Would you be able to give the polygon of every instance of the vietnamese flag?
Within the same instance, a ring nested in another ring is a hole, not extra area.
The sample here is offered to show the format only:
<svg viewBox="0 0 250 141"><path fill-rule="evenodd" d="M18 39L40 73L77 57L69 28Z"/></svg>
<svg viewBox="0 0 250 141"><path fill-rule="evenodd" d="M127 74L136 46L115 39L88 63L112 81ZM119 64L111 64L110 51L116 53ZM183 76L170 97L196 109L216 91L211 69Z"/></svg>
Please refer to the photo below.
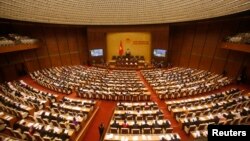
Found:
<svg viewBox="0 0 250 141"><path fill-rule="evenodd" d="M122 56L124 52L122 41L120 41L119 51L119 55Z"/></svg>

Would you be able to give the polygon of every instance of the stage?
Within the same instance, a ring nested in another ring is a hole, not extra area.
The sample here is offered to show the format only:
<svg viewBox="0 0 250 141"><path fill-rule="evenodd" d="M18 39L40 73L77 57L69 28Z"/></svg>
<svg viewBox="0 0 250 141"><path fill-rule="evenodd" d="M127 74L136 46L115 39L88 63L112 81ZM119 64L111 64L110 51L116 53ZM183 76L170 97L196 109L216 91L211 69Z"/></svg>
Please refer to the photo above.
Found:
<svg viewBox="0 0 250 141"><path fill-rule="evenodd" d="M151 69L155 68L154 66L150 64L151 65L148 65L144 66L146 65L140 66L117 66L112 64L106 63L108 64L94 64L91 66L102 68L108 69L123 70L138 70Z"/></svg>

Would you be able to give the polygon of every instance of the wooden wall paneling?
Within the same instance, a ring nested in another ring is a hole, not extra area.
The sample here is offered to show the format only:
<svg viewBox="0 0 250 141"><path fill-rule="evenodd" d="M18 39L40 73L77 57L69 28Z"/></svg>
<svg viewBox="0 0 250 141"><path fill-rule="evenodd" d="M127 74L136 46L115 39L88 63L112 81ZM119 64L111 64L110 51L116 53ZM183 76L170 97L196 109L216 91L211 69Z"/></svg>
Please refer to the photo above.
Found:
<svg viewBox="0 0 250 141"><path fill-rule="evenodd" d="M158 62L163 62L164 64L162 65L167 66L168 59L169 53L169 26L165 25L167 26L161 30L152 30L151 33L151 61L152 59ZM167 52L166 57L156 57L153 55L153 51L154 49L158 49L158 48L167 50Z"/></svg>
<svg viewBox="0 0 250 141"><path fill-rule="evenodd" d="M189 25L185 26L185 28L183 37L182 48L180 58L180 63L179 65L183 67L188 67L189 63L190 56L193 44L195 32L195 25Z"/></svg>
<svg viewBox="0 0 250 141"><path fill-rule="evenodd" d="M178 48L179 50L178 46L175 45L177 44L173 44L173 48L174 52L173 50L171 56L172 54L172 60L171 64L174 66L179 66L179 59L180 59L179 55L179 51Z"/></svg>
<svg viewBox="0 0 250 141"><path fill-rule="evenodd" d="M37 64L38 63L37 59L36 52L35 50L26 50L28 51L23 51L22 54L24 59L24 63L25 62L32 60L36 60ZM39 64L38 65L39 67Z"/></svg>
<svg viewBox="0 0 250 141"><path fill-rule="evenodd" d="M159 57L155 57L153 53L154 48L155 49L159 49L159 48L163 49L164 47L159 44L159 37L155 37L157 36L157 33L155 32L151 32L151 52L150 50L151 54L151 64L153 61L158 62L159 61Z"/></svg>
<svg viewBox="0 0 250 141"><path fill-rule="evenodd" d="M173 51L174 53L173 40L174 38L172 37L176 34L175 33L172 28L169 28L169 41L168 54L167 53L168 57L167 56L168 60L169 65L170 64L174 64L172 63L173 61Z"/></svg>
<svg viewBox="0 0 250 141"><path fill-rule="evenodd" d="M39 59L40 64L42 66L46 68L54 67L53 66L51 57L54 56L59 55L59 51L57 41L57 39L54 32L54 27L46 26L43 27L44 34L47 50L48 56L44 56L46 57L42 59ZM46 62L40 62L41 61L43 60L46 60ZM60 58L59 60L54 60L57 61L61 62Z"/></svg>
<svg viewBox="0 0 250 141"><path fill-rule="evenodd" d="M81 44L79 40L80 40L78 33L79 35L79 31L81 31L81 28L77 28L79 27L75 28L75 30L74 35L75 33L76 46L78 51L77 55L78 53L78 59L79 63L80 64L78 65L83 64L83 59L81 59L83 55L82 56L83 52L82 54L83 46L81 46ZM78 63L78 62L75 62L76 60L74 55L72 59L73 65L75 63L76 66Z"/></svg>
<svg viewBox="0 0 250 141"><path fill-rule="evenodd" d="M159 40L160 37L156 35L158 34L155 32L151 32L151 48L152 46L151 51L152 54L151 54L153 57L153 49L154 49L158 48L156 49L160 48L163 49L164 47L159 44L160 40L159 42L160 38Z"/></svg>
<svg viewBox="0 0 250 141"><path fill-rule="evenodd" d="M71 65L71 61L69 53L68 43L67 40L67 36L65 28L59 27L61 28L56 28L55 32L56 34L56 39L58 47L58 54L54 56L53 57L55 60L60 59L60 66L66 66ZM51 58L52 60L52 56Z"/></svg>
<svg viewBox="0 0 250 141"><path fill-rule="evenodd" d="M205 56L201 57L201 59L199 65L199 69L205 70L209 70L210 65L212 61L212 57L208 57Z"/></svg>
<svg viewBox="0 0 250 141"><path fill-rule="evenodd" d="M26 67L28 72L33 72L33 71L41 69L41 67L39 63L38 58L37 50L35 49L36 50L24 51L22 53L24 57L25 65ZM32 37L36 38L37 37L31 36ZM42 45L41 41L40 44L41 45ZM41 47L42 46L38 47L41 48Z"/></svg>
<svg viewBox="0 0 250 141"><path fill-rule="evenodd" d="M182 53L183 43L185 32L185 27L182 27L178 30L181 30L179 32L181 33L179 33L181 37L178 44L177 45L177 51L178 59L177 57L178 61L178 66L180 66L181 56L182 58L181 54L182 56L181 51Z"/></svg>
<svg viewBox="0 0 250 141"><path fill-rule="evenodd" d="M162 36L162 41L165 45L166 50L170 49L169 48L169 25L166 25L166 29L165 31L164 29L162 34L165 36ZM167 55L168 55L168 54L167 53Z"/></svg>
<svg viewBox="0 0 250 141"><path fill-rule="evenodd" d="M246 67L249 67L247 65L249 64L247 64L249 53L244 53L243 59L241 63L240 72L238 73L242 72L242 70L246 68L247 69Z"/></svg>
<svg viewBox="0 0 250 141"><path fill-rule="evenodd" d="M95 61L96 63L100 63L102 58L105 62L106 60L106 53L107 55L106 50L106 32L98 32L91 28L88 28L87 30L87 34L88 38L87 36L88 48L89 50L93 49L97 49L102 48L103 50L103 57L92 57L90 56L89 60L91 63L91 64Z"/></svg>
<svg viewBox="0 0 250 141"><path fill-rule="evenodd" d="M26 64L27 63L22 63L24 62L15 64L15 68L18 75L18 77L24 76L28 74L28 70Z"/></svg>
<svg viewBox="0 0 250 141"><path fill-rule="evenodd" d="M8 80L13 80L18 78L18 71L15 65L18 64L23 64L24 62L23 55L19 52L11 52L6 54L7 58L7 62L8 61L6 65L5 67L4 65L4 72L8 72L10 70L11 73L15 72L13 73L15 73L14 76L10 77L12 78Z"/></svg>
<svg viewBox="0 0 250 141"><path fill-rule="evenodd" d="M32 72L35 71L40 70L40 66L38 60L28 60L30 61L26 61L25 63L26 69L27 67L28 72Z"/></svg>
<svg viewBox="0 0 250 141"><path fill-rule="evenodd" d="M21 52L24 58L24 60L25 62L29 60L37 60L37 55L35 50L37 49L32 49L34 50L29 50L23 51ZM33 25L28 25L25 27L23 27L23 30L26 30L22 32L24 32L23 35L27 35L32 38L38 38L34 36L36 35L33 34L34 32L37 28L37 26Z"/></svg>
<svg viewBox="0 0 250 141"><path fill-rule="evenodd" d="M6 65L2 71L4 78L5 81L10 81L14 80L18 78L18 75L16 70L15 65L8 65L7 67Z"/></svg>
<svg viewBox="0 0 250 141"><path fill-rule="evenodd" d="M224 37L223 30L223 26L219 27L221 28L221 30L219 34L219 38L218 36L216 47L214 52L213 55L212 63L211 63L209 71L219 74L223 72L225 63L225 59L218 58L216 55L219 49L220 51L221 47L221 43ZM224 24L220 22L220 25L222 25Z"/></svg>
<svg viewBox="0 0 250 141"><path fill-rule="evenodd" d="M40 67L40 69L48 68L52 66L51 63L52 65L50 58L50 56L48 46L49 43L48 43L46 35L48 34L46 34L47 30L47 27L45 26L41 26L40 30L39 30L41 34L37 33L35 34L39 34L40 38L39 38L41 41L41 48L37 49L36 51L38 56L38 60ZM47 61L48 62L43 62L43 61Z"/></svg>
<svg viewBox="0 0 250 141"><path fill-rule="evenodd" d="M83 51L82 54L83 52L83 58L84 62L82 63L87 64L89 64L90 57L89 52L89 47L88 43L87 30L86 28L82 29L84 28L81 28L81 39Z"/></svg>
<svg viewBox="0 0 250 141"><path fill-rule="evenodd" d="M188 62L188 67L190 67L191 62L190 64L191 61L192 53L194 45L194 41L196 37L197 28L197 24L194 24L193 27L193 31L194 33L192 41L192 45L190 45L189 55Z"/></svg>
<svg viewBox="0 0 250 141"><path fill-rule="evenodd" d="M203 51L202 58L200 64L200 68L203 69L208 70L208 72L211 68L212 62L213 62L214 54L218 43L219 37L220 39L221 28L221 24L217 23L211 23L210 22L209 27L206 37L206 40Z"/></svg>
<svg viewBox="0 0 250 141"><path fill-rule="evenodd" d="M18 52L9 52L11 53L7 53L6 55L8 63L9 64L14 64L24 62L24 59L22 53Z"/></svg>
<svg viewBox="0 0 250 141"><path fill-rule="evenodd" d="M223 70L229 70L228 73L229 76L233 76L237 75L244 65L244 59L246 55L236 52L224 50L220 48L220 43L225 36L232 35L235 31L239 30L238 27L243 28L247 28L246 24L239 25L237 21L215 21L211 22L207 22L193 23L179 25L175 25L171 26L170 49L171 52L170 59L173 62L174 66L182 66L186 67L188 62L189 67L202 69L207 70L218 73L222 73ZM190 59L188 59L188 54L189 52ZM195 27L196 24L196 31Z"/></svg>
<svg viewBox="0 0 250 141"><path fill-rule="evenodd" d="M168 56L169 44L169 26L166 26L166 30L162 30L164 31L158 33L158 35L162 35L160 39L161 39L160 42L162 45L161 46L165 47L163 48L167 50L167 53L165 58L163 58L164 60L164 64L165 62L167 67Z"/></svg>
<svg viewBox="0 0 250 141"><path fill-rule="evenodd" d="M56 27L54 30L55 39L56 43L56 46L54 46L54 49L58 49L57 53L53 54L50 54L50 57L52 65L53 67L53 63L54 64L58 66L62 66L63 64L62 58L62 54L66 54L69 53L68 47L67 43L66 32L63 27ZM56 62L57 61L59 62Z"/></svg>
<svg viewBox="0 0 250 141"><path fill-rule="evenodd" d="M229 64L231 64L226 66L227 72L227 76L231 77L235 79L236 79L238 75L240 70L240 65L241 67L240 63L233 61L228 61Z"/></svg>
<svg viewBox="0 0 250 141"><path fill-rule="evenodd" d="M80 59L80 53L72 53L71 56L72 61L72 65L80 65L81 64Z"/></svg>
<svg viewBox="0 0 250 141"><path fill-rule="evenodd" d="M24 63L23 59L22 54L21 54L17 52L13 52L9 53L3 54L0 55L4 58L0 60L5 61L4 63L1 63L1 67L3 74L2 73L3 77L2 76L3 80L9 80L7 81L13 80L18 78L18 71L19 71L16 67L17 64L24 64L23 61ZM11 78L6 78L9 77Z"/></svg>
<svg viewBox="0 0 250 141"><path fill-rule="evenodd" d="M177 27L173 27L173 32L174 32L172 40L172 51L171 58L173 59L170 59L174 62L171 62L173 66L179 66L179 62L181 53L181 49L183 37L183 28L179 26L175 26Z"/></svg>
<svg viewBox="0 0 250 141"><path fill-rule="evenodd" d="M191 55L189 61L189 67L192 68L198 68L199 63L200 59L200 55L194 54L195 55Z"/></svg>
<svg viewBox="0 0 250 141"><path fill-rule="evenodd" d="M62 65L65 66L70 66L71 65L71 61L70 56L69 54L62 54L61 57L62 61Z"/></svg>
<svg viewBox="0 0 250 141"><path fill-rule="evenodd" d="M59 67L63 65L63 61L59 61L61 60L61 56L58 54L56 55L51 55L50 58L51 63L52 67Z"/></svg>
<svg viewBox="0 0 250 141"><path fill-rule="evenodd" d="M32 50L28 50L20 52L21 53L23 58L23 62L20 66L16 66L17 70L18 73L22 73L23 69L27 72L25 73L36 71L34 70L39 70L40 68L40 67L37 57L36 49ZM18 27L18 28L24 31L21 32L23 32L22 35L26 35L32 38L34 38L39 39L36 36L35 32L33 31L37 31L37 26L33 25L34 24L31 24L27 25L24 26ZM40 32L39 34L41 34Z"/></svg>
<svg viewBox="0 0 250 141"><path fill-rule="evenodd" d="M168 50L169 42L169 31L167 27L165 30L160 31L156 30L158 31L152 31L151 34L151 41L152 39L151 43L152 49L155 48L159 48Z"/></svg>
<svg viewBox="0 0 250 141"><path fill-rule="evenodd" d="M231 51L229 55L226 68L228 76L237 76L239 74L242 64L243 60L244 62L245 53L236 51Z"/></svg>
<svg viewBox="0 0 250 141"><path fill-rule="evenodd" d="M223 70L228 71L225 68L225 67L227 63L227 59L229 54L229 50L225 49L223 49L219 46L221 46L220 42L222 42L224 37L225 37L233 33L237 28L236 29L237 25L237 22L223 22L220 24L224 25L220 28L222 29L218 45L214 54L214 57L212 65L210 70L213 72L220 73L224 72L223 71Z"/></svg>
<svg viewBox="0 0 250 141"><path fill-rule="evenodd" d="M6 54L0 54L0 66L3 66L7 64L8 63L7 59Z"/></svg>
<svg viewBox="0 0 250 141"><path fill-rule="evenodd" d="M212 65L210 71L215 73L220 74L223 72L226 60L223 58L218 58L214 57Z"/></svg>
<svg viewBox="0 0 250 141"><path fill-rule="evenodd" d="M199 62L198 67L200 70L200 64L203 64L201 63L202 61L203 60L204 60L205 63L206 61L206 59L203 59L204 57L203 55L205 46L207 41L207 33L209 29L209 25L208 24L208 29L206 33L205 32L206 36L204 37L206 37L203 45L202 46L202 50L201 50Z"/></svg>
<svg viewBox="0 0 250 141"><path fill-rule="evenodd" d="M214 53L216 49L218 42L218 41L220 38L222 26L221 24L216 22L217 23L214 23L210 24L207 34L207 38L206 43L204 47L204 51L203 55L205 56L212 57L214 56Z"/></svg>
<svg viewBox="0 0 250 141"><path fill-rule="evenodd" d="M88 42L90 46L88 47L93 49L96 48L103 48L105 51L106 43L106 33L104 32L105 33L101 33L95 32L94 35L94 40L91 40L95 42ZM105 58L105 53L104 56Z"/></svg>
<svg viewBox="0 0 250 141"><path fill-rule="evenodd" d="M79 28L67 28L67 32L66 36L67 34L68 43L69 51L72 52L78 52L79 50L77 46L77 31L75 31Z"/></svg>
<svg viewBox="0 0 250 141"><path fill-rule="evenodd" d="M164 64L167 65L167 61L168 53L167 51L166 57L155 57L153 53L153 50L156 49L164 49L168 51L168 30L165 30L161 31L152 31L151 34L151 51L150 49L151 56L151 60L153 60L157 62L162 62L162 60Z"/></svg>
<svg viewBox="0 0 250 141"><path fill-rule="evenodd" d="M29 72L32 71L41 69L40 62L39 64L38 56L41 55L43 56L43 54L40 54L40 51L38 55L38 50L41 48L46 48L46 47L43 40L41 39L44 39L40 37L43 36L43 32L42 34L41 29L42 27L37 25L33 25L30 34L32 38L38 39L40 47L39 45L39 48L35 49L36 50L32 50L35 58L34 57L32 61L33 63L35 62L38 64L32 64L37 67L35 67L30 70L29 71L30 66L29 68L27 63L26 66ZM46 53L47 55L47 52Z"/></svg>
<svg viewBox="0 0 250 141"><path fill-rule="evenodd" d="M103 48L103 57L100 58L103 59L104 62L106 62L107 56L107 36L106 38L107 34L106 32L104 33L103 33L98 37L103 40L99 41L102 43L101 46L98 47L97 45L97 48Z"/></svg>
<svg viewBox="0 0 250 141"><path fill-rule="evenodd" d="M41 57L38 59L41 69L49 68L53 67L51 65L51 62L50 57Z"/></svg>
<svg viewBox="0 0 250 141"><path fill-rule="evenodd" d="M229 60L228 64L233 65L235 65L229 62L234 61L235 61L234 63L238 62L237 63L236 66L237 66L239 67L235 67L235 70L231 72L232 73L231 75L234 76L236 75L236 77L242 72L243 68L247 67L247 72L249 72L250 70L250 65L249 60L250 61L249 53L243 52L232 51L232 54L230 54L231 56L229 56ZM239 22L238 26L237 31L233 31L236 33L249 32L250 30L250 25L249 27L250 22L250 18L246 19L243 19L239 21L237 22ZM248 74L248 79L250 74L250 73L246 73ZM234 58L236 59L234 59L232 60L233 57ZM247 62L248 60L248 63L245 62ZM233 56L232 58L231 57L232 56ZM229 74L230 75L230 72Z"/></svg>
<svg viewBox="0 0 250 141"><path fill-rule="evenodd" d="M46 31L44 28L44 34L46 41L48 52L49 56L58 55L59 53L58 45L57 42L58 44L57 39L55 33L55 28L51 27L46 27ZM56 32L58 32L57 29ZM59 59L58 61L60 61Z"/></svg>
<svg viewBox="0 0 250 141"><path fill-rule="evenodd" d="M243 65L244 66L248 67L247 68L247 70L246 70L248 82L250 83L250 55L248 54L247 53L246 59Z"/></svg>
<svg viewBox="0 0 250 141"><path fill-rule="evenodd" d="M239 26L239 21L232 21L230 22L224 22L223 26L222 35L223 36L222 41L223 43L223 38L226 37L230 35L231 35L235 34L238 30ZM225 58L225 63L222 71L225 70L229 76L235 73L232 73L232 70L229 70L230 66L229 67L227 66L231 63L227 63L229 62L229 57L231 53L232 55L233 51L225 49L219 48L215 55L215 56L219 58Z"/></svg>
<svg viewBox="0 0 250 141"><path fill-rule="evenodd" d="M83 45L86 45L81 47L83 47L83 53L84 63L87 64L85 63L90 64L90 57L89 48L88 39L87 30L84 35L83 33L82 39L83 43Z"/></svg>
<svg viewBox="0 0 250 141"><path fill-rule="evenodd" d="M205 43L207 30L208 30L208 26L207 23L197 23L196 26L196 31L195 38L194 38L192 50L189 62L189 67L194 68L198 68L199 66L200 59L202 55L200 54L202 54L202 50Z"/></svg>
<svg viewBox="0 0 250 141"><path fill-rule="evenodd" d="M89 53L87 43L87 36L86 29L81 28L77 28L76 35L77 33L77 43L79 51L80 63L85 65L90 63L88 63L89 61L88 62L89 58Z"/></svg>
<svg viewBox="0 0 250 141"><path fill-rule="evenodd" d="M173 63L173 54L172 56L173 50L173 37L175 32L171 30L173 29L169 28L169 41L168 54L167 53L168 57L167 56L168 60L168 62L170 65L172 61Z"/></svg>
<svg viewBox="0 0 250 141"><path fill-rule="evenodd" d="M63 54L68 54L69 52L68 44L67 39L67 29L66 31L65 27L61 27L59 28L55 28L55 30L54 30L56 38L57 46L53 47L56 49L58 47L59 52L56 53L59 53L60 55Z"/></svg>
<svg viewBox="0 0 250 141"><path fill-rule="evenodd" d="M182 67L188 67L189 61L189 56L190 58L189 54L181 54L180 57L179 66Z"/></svg>
<svg viewBox="0 0 250 141"><path fill-rule="evenodd" d="M37 55L36 49L32 49L34 50L27 50L19 52L22 56L23 59L22 64L21 67L25 67L25 71L30 72L40 69L40 67ZM36 33L41 34L41 32L35 32L41 27L33 24L24 24L20 23L22 24L18 24L12 27L16 28L13 30L20 34L20 35L24 35L28 36L32 38L39 39ZM18 69L17 70L17 72L20 71L19 69L23 69L24 68L20 68ZM17 68L17 66L21 66L20 65L17 64L16 67ZM31 63L32 61L32 65L30 65ZM24 66L22 66L23 65L24 63ZM35 64L36 63L38 64Z"/></svg>
<svg viewBox="0 0 250 141"><path fill-rule="evenodd" d="M49 55L47 45L46 39L45 35L46 36L44 32L47 31L42 29L46 28L45 29L47 28L45 27L40 26L38 27L35 29L34 29L32 33L35 38L39 39L40 43L41 44L39 48L35 50L38 58L41 57L48 57Z"/></svg>
<svg viewBox="0 0 250 141"><path fill-rule="evenodd" d="M71 61L71 65L76 65L80 63L77 63L81 61L80 60L79 55L76 56L79 58L77 58L73 56L80 53L79 52L77 45L77 39L76 28L67 28L67 35L66 33L67 37L68 45ZM74 61L73 59L74 58ZM79 60L76 60L77 59Z"/></svg>
<svg viewBox="0 0 250 141"><path fill-rule="evenodd" d="M0 83L3 83L5 80L3 73L2 69L3 71L3 67L0 66Z"/></svg>

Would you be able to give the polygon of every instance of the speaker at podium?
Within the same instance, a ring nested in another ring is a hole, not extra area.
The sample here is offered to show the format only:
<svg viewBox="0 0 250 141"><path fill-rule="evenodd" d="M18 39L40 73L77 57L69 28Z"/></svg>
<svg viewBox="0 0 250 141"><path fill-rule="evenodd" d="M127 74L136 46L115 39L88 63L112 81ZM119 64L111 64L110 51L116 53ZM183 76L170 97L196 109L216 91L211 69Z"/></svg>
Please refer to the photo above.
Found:
<svg viewBox="0 0 250 141"><path fill-rule="evenodd" d="M125 53L126 58L127 57L130 57L131 55L131 53L129 49L127 49Z"/></svg>

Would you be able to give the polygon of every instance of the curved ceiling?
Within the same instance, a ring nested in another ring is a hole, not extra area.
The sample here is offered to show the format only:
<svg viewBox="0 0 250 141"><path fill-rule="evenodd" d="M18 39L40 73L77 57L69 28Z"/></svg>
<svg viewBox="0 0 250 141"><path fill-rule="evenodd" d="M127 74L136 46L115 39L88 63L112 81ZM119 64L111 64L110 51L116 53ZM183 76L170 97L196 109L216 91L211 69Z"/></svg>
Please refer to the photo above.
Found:
<svg viewBox="0 0 250 141"><path fill-rule="evenodd" d="M247 11L250 9L250 0L0 0L0 17L2 18L26 21L48 23L67 24L90 25L121 25L144 24L171 23L176 22L190 21L211 18Z"/></svg>

